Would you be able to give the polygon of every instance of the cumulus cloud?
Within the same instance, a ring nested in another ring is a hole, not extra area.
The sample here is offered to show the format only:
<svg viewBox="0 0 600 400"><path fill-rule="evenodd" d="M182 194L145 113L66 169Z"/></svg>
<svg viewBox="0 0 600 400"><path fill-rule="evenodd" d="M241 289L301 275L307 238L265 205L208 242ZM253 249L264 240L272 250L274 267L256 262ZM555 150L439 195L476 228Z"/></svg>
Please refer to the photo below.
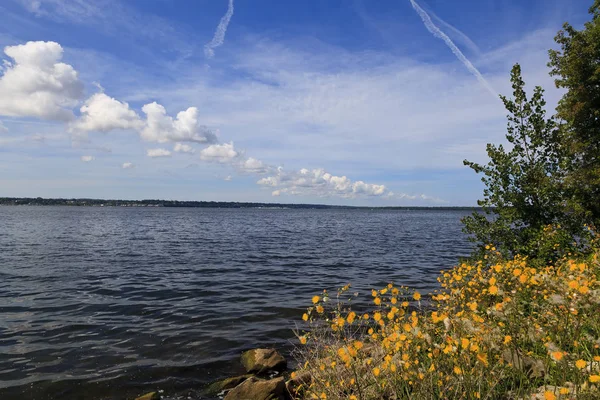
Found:
<svg viewBox="0 0 600 400"><path fill-rule="evenodd" d="M309 170L304 168L296 172L286 172L280 167L275 175L270 176L260 179L257 183L262 186L274 188L272 195L277 196L282 194L299 195L314 195L322 197L327 197L336 196L345 198L393 196L393 194L384 185L372 184L361 181L353 181L345 176L336 176L329 173L322 169L317 169Z"/></svg>
<svg viewBox="0 0 600 400"><path fill-rule="evenodd" d="M0 121L0 133L8 132L8 128L7 128L4 126L2 121Z"/></svg>
<svg viewBox="0 0 600 400"><path fill-rule="evenodd" d="M257 173L259 174L268 172L271 168L264 164L263 162L252 157L250 157L239 163L239 167L242 171L252 173Z"/></svg>
<svg viewBox="0 0 600 400"><path fill-rule="evenodd" d="M81 156L81 161L84 162L90 162L96 159L94 158L96 157L94 157L90 155L83 155L85 156Z"/></svg>
<svg viewBox="0 0 600 400"><path fill-rule="evenodd" d="M100 92L90 97L80 109L81 115L78 119L69 124L69 128L72 133L79 134L94 131L106 132L114 130L134 130L139 132L141 138L147 141L162 143L171 141L178 142L216 143L216 135L206 127L200 124L198 120L198 108L192 107L178 113L175 119L168 115L164 107L155 102L144 105L141 110L147 115L145 121L127 104ZM180 143L176 143L174 151L179 152L194 153L193 147Z"/></svg>
<svg viewBox="0 0 600 400"><path fill-rule="evenodd" d="M5 61L4 73L0 78L0 115L4 115L20 117L33 117L50 120L69 121L74 118L72 110L83 97L83 84L79 81L77 73L72 66L61 62L64 49L56 42L31 41L21 45L5 47L4 52L12 61Z"/></svg>
<svg viewBox="0 0 600 400"><path fill-rule="evenodd" d="M230 163L234 160L238 159L242 155L234 147L233 142L228 143L220 144L214 144L209 146L205 148L200 151L200 158L205 161L212 162L226 163Z"/></svg>
<svg viewBox="0 0 600 400"><path fill-rule="evenodd" d="M235 148L233 142L221 144L214 144L205 148L200 151L200 159L209 162L215 162L223 164L228 164L236 168L241 173L260 174L264 174L274 169L272 166L267 165L261 161L255 158L246 156L244 151Z"/></svg>
<svg viewBox="0 0 600 400"><path fill-rule="evenodd" d="M192 154L195 153L195 149L191 146L186 144L178 143L176 143L173 150L175 152Z"/></svg>
<svg viewBox="0 0 600 400"><path fill-rule="evenodd" d="M163 157L169 157L171 156L171 152L165 149L161 148L157 148L155 149L148 149L147 152L147 156L152 158Z"/></svg>
<svg viewBox="0 0 600 400"><path fill-rule="evenodd" d="M88 99L80 109L81 116L69 126L71 130L86 131L97 131L106 132L117 129L134 129L139 130L143 129L144 124L137 113L130 109L129 105L125 102L121 102L103 93L96 93Z"/></svg>
<svg viewBox="0 0 600 400"><path fill-rule="evenodd" d="M232 180L232 176L230 175L227 176L223 179L226 181L230 181Z"/></svg>
<svg viewBox="0 0 600 400"><path fill-rule="evenodd" d="M135 168L135 165L133 163L129 162L126 162L122 164L122 169L131 169Z"/></svg>
<svg viewBox="0 0 600 400"><path fill-rule="evenodd" d="M216 136L211 130L199 123L198 118L198 109L195 107L191 107L184 111L178 113L175 119L167 115L165 108L160 104L153 102L142 107L142 111L146 114L147 118L146 123L140 134L143 140L162 143L170 141L183 142L216 143Z"/></svg>

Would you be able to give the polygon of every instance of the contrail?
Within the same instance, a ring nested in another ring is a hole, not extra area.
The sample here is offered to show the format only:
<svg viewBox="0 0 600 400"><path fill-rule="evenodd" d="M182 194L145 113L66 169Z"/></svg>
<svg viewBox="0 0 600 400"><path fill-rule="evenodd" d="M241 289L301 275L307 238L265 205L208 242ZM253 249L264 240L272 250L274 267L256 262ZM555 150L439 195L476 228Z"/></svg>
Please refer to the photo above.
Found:
<svg viewBox="0 0 600 400"><path fill-rule="evenodd" d="M218 25L212 40L207 44L204 47L205 56L208 58L212 58L214 55L214 49L220 46L224 43L225 36L229 23L234 12L234 0L229 0L228 8L226 13L221 19Z"/></svg>
<svg viewBox="0 0 600 400"><path fill-rule="evenodd" d="M443 40L455 55L464 65L478 80L494 97L498 98L498 94L496 92L482 75L445 33L440 30L432 21L429 15L417 4L415 0L410 0L412 6L419 15L428 30L435 36Z"/></svg>
<svg viewBox="0 0 600 400"><path fill-rule="evenodd" d="M460 41L467 47L468 47L471 52L475 54L480 54L480 51L477 45L466 35L461 31L445 21L438 16L434 13L430 11L429 14L432 18L432 19L437 21L444 28L452 32L456 36L454 40L458 39ZM453 37L452 33L447 35L452 38Z"/></svg>

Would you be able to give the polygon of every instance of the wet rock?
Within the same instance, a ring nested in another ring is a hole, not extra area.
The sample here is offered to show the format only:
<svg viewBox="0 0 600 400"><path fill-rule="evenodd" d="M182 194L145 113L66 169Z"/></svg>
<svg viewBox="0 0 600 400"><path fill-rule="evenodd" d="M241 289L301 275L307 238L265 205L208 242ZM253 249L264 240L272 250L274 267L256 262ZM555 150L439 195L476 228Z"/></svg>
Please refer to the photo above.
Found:
<svg viewBox="0 0 600 400"><path fill-rule="evenodd" d="M251 377L233 389L225 396L224 400L285 400L285 383L283 377L267 380L262 380L255 377Z"/></svg>
<svg viewBox="0 0 600 400"><path fill-rule="evenodd" d="M234 388L249 378L253 376L249 374L247 375L237 376L217 381L211 384L204 390L204 394L208 396L215 396L224 391L229 390Z"/></svg>
<svg viewBox="0 0 600 400"><path fill-rule="evenodd" d="M299 387L307 387L311 382L312 378L310 374L306 371L302 371L300 372L296 372L294 377L289 380L285 383L287 393L293 397L299 392Z"/></svg>
<svg viewBox="0 0 600 400"><path fill-rule="evenodd" d="M241 360L242 364L249 373L262 374L272 371L282 371L286 369L287 365L287 361L274 349L255 349L244 352L242 355Z"/></svg>
<svg viewBox="0 0 600 400"><path fill-rule="evenodd" d="M156 392L151 392L144 395L138 397L134 400L159 400L160 398L159 394Z"/></svg>

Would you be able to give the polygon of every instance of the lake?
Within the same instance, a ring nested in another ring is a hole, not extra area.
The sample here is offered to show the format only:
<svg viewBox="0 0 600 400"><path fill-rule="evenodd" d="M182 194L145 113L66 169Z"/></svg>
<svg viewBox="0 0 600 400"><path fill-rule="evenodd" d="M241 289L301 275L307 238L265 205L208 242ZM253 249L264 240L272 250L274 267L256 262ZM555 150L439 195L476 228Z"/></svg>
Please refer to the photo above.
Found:
<svg viewBox="0 0 600 400"><path fill-rule="evenodd" d="M334 209L325 210L77 207L5 207L0 207L0 399L126 399L146 391L161 389L177 398L176 393L190 393L210 381L244 371L238 363L241 351L262 346L274 346L287 355L292 346L294 329L312 296L350 283L360 299L369 300L371 287L379 288L391 281L427 292L437 288L437 273L455 264L459 257L468 255L471 247L461 229L460 219L469 211Z"/></svg>

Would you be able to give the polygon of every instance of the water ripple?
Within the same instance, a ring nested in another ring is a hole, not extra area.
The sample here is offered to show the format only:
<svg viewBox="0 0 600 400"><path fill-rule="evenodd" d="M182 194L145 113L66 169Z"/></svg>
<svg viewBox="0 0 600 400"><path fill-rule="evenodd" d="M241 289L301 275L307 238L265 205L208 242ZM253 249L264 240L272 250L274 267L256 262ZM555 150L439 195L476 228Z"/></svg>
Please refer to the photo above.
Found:
<svg viewBox="0 0 600 400"><path fill-rule="evenodd" d="M240 351L257 346L275 346L289 351L293 328L311 296L325 288L333 289L352 281L354 290L367 295L371 287L383 286L390 281L424 290L435 289L437 271L450 266L471 250L458 222L465 212L449 211L294 210L34 207L0 207L0 397L11 399L127 398L150 386L186 390L240 370L237 361Z"/></svg>

